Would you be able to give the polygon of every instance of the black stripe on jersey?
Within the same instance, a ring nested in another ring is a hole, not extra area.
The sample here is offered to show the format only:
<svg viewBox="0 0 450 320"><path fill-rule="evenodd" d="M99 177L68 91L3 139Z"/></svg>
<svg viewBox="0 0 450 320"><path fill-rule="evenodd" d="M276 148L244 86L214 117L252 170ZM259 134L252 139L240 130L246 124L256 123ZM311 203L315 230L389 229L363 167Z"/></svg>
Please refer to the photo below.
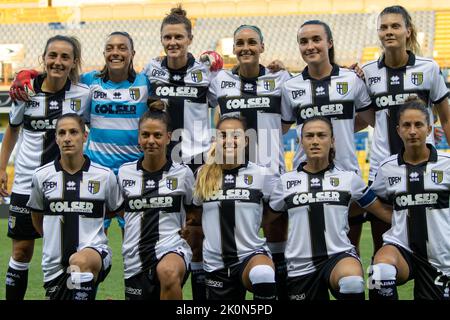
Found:
<svg viewBox="0 0 450 320"><path fill-rule="evenodd" d="M296 111L297 124L300 125L305 121L310 118L317 116L322 116L326 117L330 119L339 119L337 120L354 119L354 101L333 101L332 104L329 100L323 104L304 105L296 108L295 113ZM325 100L321 98L320 100Z"/></svg>
<svg viewBox="0 0 450 320"><path fill-rule="evenodd" d="M325 226L324 203L311 203L309 207L308 214L310 231L311 241L312 258L314 265L320 264L323 260L328 259L327 249L325 235L326 228ZM316 174L308 174L309 182L308 180L309 188L310 192L316 193L319 192L323 192L323 186L324 172Z"/></svg>
<svg viewBox="0 0 450 320"><path fill-rule="evenodd" d="M185 101L189 101L195 103L206 103L208 88L205 86L200 87L194 86L185 86L183 81L179 80L180 84L154 84L154 90L155 94L152 98L164 99L168 99L168 107L167 109L171 118L173 129L184 128L184 113Z"/></svg>
<svg viewBox="0 0 450 320"><path fill-rule="evenodd" d="M408 208L408 212L407 223L409 244L411 249L423 257L427 259L427 246L428 238L426 212L428 205L413 205ZM412 166L407 164L407 189L408 195L410 195L416 199L418 195L426 193L424 186L424 174L426 167L425 165L419 166Z"/></svg>
<svg viewBox="0 0 450 320"><path fill-rule="evenodd" d="M219 214L221 233L222 257L225 267L228 267L238 262L237 247L235 237L235 229L236 225L235 216L235 204L236 200L222 200L219 204ZM236 183L237 173L223 173L222 189L226 193L230 189L236 189Z"/></svg>
<svg viewBox="0 0 450 320"><path fill-rule="evenodd" d="M138 245L139 249L139 253L142 265L142 270L149 270L149 269L157 259L155 248L156 244L159 239L159 218L160 208L149 208L142 211L140 240ZM159 181L162 179L163 171L159 171L153 174L143 170L142 188L141 191L143 198L157 198L159 195ZM129 202L127 198L127 206L129 206Z"/></svg>
<svg viewBox="0 0 450 320"><path fill-rule="evenodd" d="M257 78L248 78L240 77L241 81L241 85L240 89L242 97L247 97L247 104L252 97L257 99ZM246 108L240 110L241 114L246 120L248 129L258 130L258 110L254 110ZM261 72L261 65L260 67L260 74ZM222 112L222 106L221 109Z"/></svg>
<svg viewBox="0 0 450 320"><path fill-rule="evenodd" d="M319 204L338 205L348 207L351 197L351 196L348 192L335 190L311 190L308 192L294 193L285 198L287 209L304 206L308 206L312 204Z"/></svg>
<svg viewBox="0 0 450 320"><path fill-rule="evenodd" d="M72 254L76 252L79 244L79 214L72 212L64 212L61 221L61 248L62 254L61 263L64 267L69 265L69 259ZM72 175L64 171L63 172L63 198L67 201L75 201L79 199L80 189L80 184L82 180L82 170Z"/></svg>
<svg viewBox="0 0 450 320"><path fill-rule="evenodd" d="M390 151L391 155L398 153L402 147L403 143L397 132L398 118L399 107L404 103L400 103L403 101L410 95L415 95L427 102L429 98L429 92L424 90L411 91L407 92L404 86L404 81L406 74L406 67L396 69L386 68L387 91L389 94L382 96L380 95L375 98L375 105L378 107L382 107L390 109L387 115L388 138Z"/></svg>

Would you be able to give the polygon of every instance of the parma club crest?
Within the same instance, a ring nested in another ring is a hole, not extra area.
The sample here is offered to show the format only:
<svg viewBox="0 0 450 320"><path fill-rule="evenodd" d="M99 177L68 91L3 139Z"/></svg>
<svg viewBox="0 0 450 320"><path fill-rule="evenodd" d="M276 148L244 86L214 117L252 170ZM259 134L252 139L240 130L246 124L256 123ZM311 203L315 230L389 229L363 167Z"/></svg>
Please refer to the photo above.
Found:
<svg viewBox="0 0 450 320"><path fill-rule="evenodd" d="M11 216L11 214L8 218L8 223L9 229L14 229L16 224L16 218L15 216Z"/></svg>
<svg viewBox="0 0 450 320"><path fill-rule="evenodd" d="M178 183L178 182L177 178L175 178L169 177L171 178L166 178L166 185L169 190L173 190L177 189Z"/></svg>
<svg viewBox="0 0 450 320"><path fill-rule="evenodd" d="M268 80L264 80L263 85L264 89L268 91L273 91L275 88L275 81L274 79L270 79Z"/></svg>
<svg viewBox="0 0 450 320"><path fill-rule="evenodd" d="M92 194L97 194L99 192L100 188L100 181L95 181L89 180L88 183L88 191Z"/></svg>
<svg viewBox="0 0 450 320"><path fill-rule="evenodd" d="M336 90L340 95L344 95L347 94L348 90L348 82L337 82L336 85Z"/></svg>
<svg viewBox="0 0 450 320"><path fill-rule="evenodd" d="M80 111L81 107L81 99L71 99L70 106L71 109L76 112Z"/></svg>
<svg viewBox="0 0 450 320"><path fill-rule="evenodd" d="M339 182L339 178L333 177L331 177L330 180L330 184L334 187L335 187L339 186L340 180Z"/></svg>
<svg viewBox="0 0 450 320"><path fill-rule="evenodd" d="M251 175L244 175L244 180L245 184L250 185L253 183L253 176Z"/></svg>
<svg viewBox="0 0 450 320"><path fill-rule="evenodd" d="M413 72L411 75L411 81L414 85L418 86L422 84L423 82L423 72Z"/></svg>
<svg viewBox="0 0 450 320"><path fill-rule="evenodd" d="M191 77L193 82L198 83L202 81L203 80L202 73L200 70L196 70L198 71L195 71L191 73Z"/></svg>
<svg viewBox="0 0 450 320"><path fill-rule="evenodd" d="M130 98L136 101L139 100L140 96L140 89L138 88L130 88L129 91Z"/></svg>
<svg viewBox="0 0 450 320"><path fill-rule="evenodd" d="M439 170L432 170L431 173L431 179L435 184L439 184L442 183L443 179L443 171Z"/></svg>

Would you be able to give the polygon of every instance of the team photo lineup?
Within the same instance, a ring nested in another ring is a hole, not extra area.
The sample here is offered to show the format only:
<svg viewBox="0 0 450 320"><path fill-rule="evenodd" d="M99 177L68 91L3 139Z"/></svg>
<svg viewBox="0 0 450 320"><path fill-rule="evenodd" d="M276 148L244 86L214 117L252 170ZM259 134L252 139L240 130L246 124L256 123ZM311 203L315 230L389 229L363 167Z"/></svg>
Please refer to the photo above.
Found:
<svg viewBox="0 0 450 320"><path fill-rule="evenodd" d="M39 45L42 70L33 64L17 71L8 92L12 102L1 146L0 161L0 196L8 200L7 239L1 243L8 260L2 261L5 300L24 300L33 273L29 272L32 259L39 262L41 299L60 300L95 300L103 284L114 272L113 255L123 262L123 272L114 281L122 283L121 300L255 300L268 303L275 300L402 300L399 291L403 286L414 300L450 300L450 155L436 147L441 140L450 141L449 89L441 67L433 58L421 56L419 33L408 8L398 5L388 6L376 13L376 28L381 54L371 61L343 66L336 60L334 32L327 21L319 19L300 20L289 44L305 64L298 72L292 73L281 58L263 64L261 57L267 49L264 28L241 20L230 36L236 61L229 68L220 52L204 48L198 56L191 53L195 30L187 9L178 3L159 22L160 56L150 57L141 71L134 67L135 43L132 33L120 28L103 36L103 68L82 73L83 48L76 31L52 35ZM354 134L370 131L371 137L367 146L367 175L362 172ZM296 142L291 156L286 156L284 139L290 133ZM360 243L365 225L369 227L370 249ZM113 227L119 230L120 245L112 246L110 240ZM14 175L6 168L14 157ZM369 256L369 265L363 267L362 254ZM42 242L42 255L35 247Z"/></svg>

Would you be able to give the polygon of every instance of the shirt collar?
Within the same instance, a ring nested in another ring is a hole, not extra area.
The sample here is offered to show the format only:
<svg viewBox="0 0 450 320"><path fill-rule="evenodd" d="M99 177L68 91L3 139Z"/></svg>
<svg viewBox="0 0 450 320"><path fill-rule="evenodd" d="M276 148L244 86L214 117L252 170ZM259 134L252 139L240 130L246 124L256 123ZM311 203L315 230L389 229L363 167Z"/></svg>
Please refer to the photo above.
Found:
<svg viewBox="0 0 450 320"><path fill-rule="evenodd" d="M179 73L186 73L187 69L188 69L194 65L195 61L195 60L194 56L190 53L188 53L188 57L187 64L183 67L179 69L172 69L168 67L168 60L167 56L162 59L161 66L166 69L167 69L172 72Z"/></svg>
<svg viewBox="0 0 450 320"><path fill-rule="evenodd" d="M333 76L338 76L339 74L339 66L335 64L332 64L332 69L331 74L321 79L315 79L310 76L308 66L306 66L302 72L302 75L305 80L319 80L324 81L329 79Z"/></svg>
<svg viewBox="0 0 450 320"><path fill-rule="evenodd" d="M150 172L145 169L142 164L144 157L141 157L137 162L137 170L141 170L142 171L147 172L153 175L156 175L160 173L169 171L170 167L172 166L172 162L171 160L167 160L166 164L159 170L154 172Z"/></svg>
<svg viewBox="0 0 450 320"><path fill-rule="evenodd" d="M312 173L305 170L304 167L307 163L306 161L301 163L300 164L297 169L298 172L302 172L301 171L305 172L309 174L315 174L313 175L321 174L325 172L333 169L335 165L334 166L334 162L332 162L324 169L319 172L315 173Z"/></svg>
<svg viewBox="0 0 450 320"><path fill-rule="evenodd" d="M83 166L82 166L80 171L77 172L83 171L86 172L89 170L91 162L89 157L85 155L83 155L83 156L85 160ZM57 172L62 171L67 172L67 171L63 169L60 162L61 156L60 154L55 160L54 162L55 168Z"/></svg>
<svg viewBox="0 0 450 320"><path fill-rule="evenodd" d="M432 145L430 144L426 144L427 148L430 150L429 159L425 162L437 162L438 158L437 152L436 148ZM405 149L403 146L398 155L398 166L407 164L404 160L403 156L405 151Z"/></svg>
<svg viewBox="0 0 450 320"><path fill-rule="evenodd" d="M411 51L407 50L408 56L408 60L406 66L413 66L415 63L416 58L414 54ZM385 67L387 68L391 68L385 65L385 58L384 54L379 58L378 63L378 68L380 69ZM405 67L404 65L403 67Z"/></svg>

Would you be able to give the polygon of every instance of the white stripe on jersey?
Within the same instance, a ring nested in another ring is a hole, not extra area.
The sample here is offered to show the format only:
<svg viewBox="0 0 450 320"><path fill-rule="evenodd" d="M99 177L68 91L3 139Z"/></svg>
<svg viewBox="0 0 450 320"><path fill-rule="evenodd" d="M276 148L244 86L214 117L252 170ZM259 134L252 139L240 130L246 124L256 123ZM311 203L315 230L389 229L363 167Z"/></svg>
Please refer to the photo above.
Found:
<svg viewBox="0 0 450 320"><path fill-rule="evenodd" d="M81 84L74 84L68 81L64 89L57 93L53 94L43 93L40 89L41 77L36 79L34 84L37 94L31 98L31 102L13 102L9 117L10 124L14 126L23 125L16 144L17 152L14 164L15 168L15 175L12 192L20 194L29 194L32 180L32 175L35 169L55 159L59 152L56 145L54 132L57 118L63 114L70 113L76 113L87 119L87 113L89 109L90 99L90 92L88 86Z"/></svg>
<svg viewBox="0 0 450 320"><path fill-rule="evenodd" d="M315 80L310 77L307 68L299 75L285 82L282 89L282 110L289 111L283 115L282 120L288 122L297 122L297 134L299 138L300 136L302 125L305 120L319 115L324 116L332 120L334 135L336 137L335 146L336 153L335 162L336 167L348 171L360 172L360 170L356 156L356 149L354 139L354 122L355 112L359 112L365 110L370 104L370 98L364 83L353 71L334 65L330 77L320 80ZM300 144L294 158L294 168L297 168L306 157Z"/></svg>
<svg viewBox="0 0 450 320"><path fill-rule="evenodd" d="M149 62L142 72L146 75L152 86L152 96L165 100L169 102L169 106L168 111L171 118L174 129L183 129L183 134L181 150L183 160L189 160L199 153L208 152L211 138L209 127L210 128L207 99L206 95L212 75L205 64L197 62L190 53L185 71L169 70L167 63L167 58L160 61L154 59ZM173 135L172 140L175 140Z"/></svg>
<svg viewBox="0 0 450 320"><path fill-rule="evenodd" d="M185 225L186 213L185 205L192 205L192 191L194 183L194 177L192 172L186 165L169 162L159 172L149 173L142 168L142 159L124 164L119 169L118 178L125 201L125 235L122 248L122 252L124 259L124 268L125 280L143 271L148 271L149 267L155 265L167 252L177 252L182 255L187 265L189 264L192 256L191 248L178 232Z"/></svg>
<svg viewBox="0 0 450 320"><path fill-rule="evenodd" d="M287 211L289 216L289 226L288 239L285 253L289 278L308 274L316 270L314 259L329 256L349 250L353 248L347 236L348 229L348 209L351 201L357 201L363 208L375 201L375 196L355 172L338 170L334 168L315 174L310 174L303 171L294 170L281 176L270 198L270 207L275 211ZM324 225L320 225L321 221L317 222L313 216L323 214ZM321 210L314 207L315 203L321 205ZM322 240L322 249L317 245ZM317 186L317 190L312 189Z"/></svg>
<svg viewBox="0 0 450 320"><path fill-rule="evenodd" d="M104 143L99 143L91 141L90 144L90 150L94 152L110 153L119 154L125 154L123 155L134 154L140 152L140 148L135 145L125 146L121 145L119 149L118 146L114 144Z"/></svg>
<svg viewBox="0 0 450 320"><path fill-rule="evenodd" d="M27 206L34 212L44 214L43 227L44 235L42 265L45 282L52 280L62 273L67 265L62 265L62 257L64 256L63 247L65 236L63 226L67 215L78 215L78 239L76 251L88 247L99 248L111 252L108 246L108 240L104 232L103 223L105 210L116 211L122 204L123 200L117 183L117 179L112 170L91 162L87 156L84 166L78 173L71 175L64 172L57 160L38 168L33 176L33 186ZM76 197L64 196L70 191L78 192ZM64 176L69 177L69 181L65 181Z"/></svg>
<svg viewBox="0 0 450 320"><path fill-rule="evenodd" d="M139 118L109 118L92 114L91 117L91 127L99 129L107 129L118 130L116 129L125 130L138 130L138 124Z"/></svg>
<svg viewBox="0 0 450 320"><path fill-rule="evenodd" d="M379 197L383 198L393 205L392 227L383 235L383 241L397 244L410 251L414 251L422 256L415 248L423 249L425 257L429 263L446 275L450 275L450 211L449 207L450 189L450 154L438 152L429 143L430 157L425 166L413 166L405 164L401 155L392 155L380 164L375 180L371 188ZM417 229L425 235L419 239L415 247L410 241L417 241L412 237ZM422 218L421 223L413 223L417 218ZM412 187L418 183L422 184L420 188Z"/></svg>
<svg viewBox="0 0 450 320"><path fill-rule="evenodd" d="M220 110L222 115L233 115L239 113L246 118L248 129L253 129L257 131L257 155L250 154L250 160L264 167L270 167L274 173L284 172L285 165L284 160L284 149L282 137L281 110L281 85L287 80L291 78L290 74L285 71L280 71L272 74L267 68L260 66L260 74L257 78L244 80L235 72L227 70L221 70L210 84L209 91L209 98L210 102L213 106L220 105ZM250 88L247 90L245 86L252 86L253 80L256 84L256 88ZM250 128L253 124L256 128Z"/></svg>
<svg viewBox="0 0 450 320"><path fill-rule="evenodd" d="M417 95L426 102L429 109L431 124L434 125L434 117L431 108L433 102L440 101L448 95L448 91L438 65L434 60L417 56L409 52L409 59L405 68L393 69L385 66L382 57L378 60L369 62L362 67L365 76L365 80L372 102L372 106L376 113L375 126L371 145L370 158L370 165L369 180L373 181L379 165L382 161L391 155L398 153L403 144L399 138L396 129L397 120L395 113L409 95ZM428 143L434 144L434 137L433 132L426 138ZM393 124L389 127L390 112L395 112L391 115ZM392 138L396 140L395 145L390 146Z"/></svg>
<svg viewBox="0 0 450 320"><path fill-rule="evenodd" d="M224 186L229 183L231 187L224 190L219 190L209 199L204 200L194 197L194 205L203 206L202 225L205 238L203 244L203 264L205 271L210 272L226 267L226 262L224 257L228 254L233 256L233 264L242 262L256 251L268 250L265 238L258 235L261 223L263 210L263 201L267 202L271 190L273 189L276 177L270 174L267 168L248 162L248 164L229 171L223 171ZM230 201L233 212L224 212L224 201ZM227 236L233 246L225 253L224 246L230 245L224 240ZM221 221L232 218L232 225L222 225ZM225 233L230 230L232 234Z"/></svg>

